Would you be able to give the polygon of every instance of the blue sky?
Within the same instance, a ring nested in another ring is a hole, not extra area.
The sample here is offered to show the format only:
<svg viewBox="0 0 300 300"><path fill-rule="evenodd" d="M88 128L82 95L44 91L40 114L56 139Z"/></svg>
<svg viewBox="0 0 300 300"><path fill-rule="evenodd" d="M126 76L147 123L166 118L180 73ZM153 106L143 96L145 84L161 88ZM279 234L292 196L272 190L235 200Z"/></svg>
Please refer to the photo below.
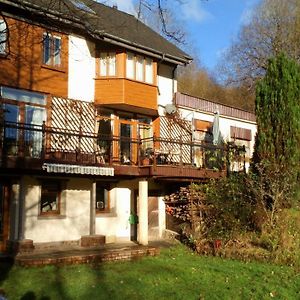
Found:
<svg viewBox="0 0 300 300"><path fill-rule="evenodd" d="M186 45L184 50L193 56L197 56L203 66L211 72L217 63L231 43L236 37L241 26L249 21L253 9L261 0L182 0L183 4L177 4L176 0L168 0L178 7L178 13L177 18L181 19L186 26L185 30L189 33L189 39L191 42L193 49ZM107 0L105 4L117 4L119 9L130 13L134 12L134 0Z"/></svg>

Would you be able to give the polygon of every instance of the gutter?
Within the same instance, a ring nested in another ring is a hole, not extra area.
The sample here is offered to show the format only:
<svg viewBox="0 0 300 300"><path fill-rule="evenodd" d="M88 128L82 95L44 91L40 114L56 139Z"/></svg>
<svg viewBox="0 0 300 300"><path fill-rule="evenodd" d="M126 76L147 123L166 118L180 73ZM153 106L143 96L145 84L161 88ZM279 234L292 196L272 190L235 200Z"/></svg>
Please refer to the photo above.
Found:
<svg viewBox="0 0 300 300"><path fill-rule="evenodd" d="M174 64L184 65L189 64L193 59L189 57L180 58L175 56L160 52L151 48L132 42L110 34L103 31L89 29L87 26L80 18L73 15L67 16L63 14L56 11L50 10L41 10L41 7L28 2L22 3L18 1L13 2L8 0L2 0L1 2L8 5L16 7L23 10L27 9L28 11L33 12L41 16L46 16L50 18L68 25L72 25L83 30L87 33L92 37L98 40L100 39L106 42L132 50L146 55L152 57Z"/></svg>

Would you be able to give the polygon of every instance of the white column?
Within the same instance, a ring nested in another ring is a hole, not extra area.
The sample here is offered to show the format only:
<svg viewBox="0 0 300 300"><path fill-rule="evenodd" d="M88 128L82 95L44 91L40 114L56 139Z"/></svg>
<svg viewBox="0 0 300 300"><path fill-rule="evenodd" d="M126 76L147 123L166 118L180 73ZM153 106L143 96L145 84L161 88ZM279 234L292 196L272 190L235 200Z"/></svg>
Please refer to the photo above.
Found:
<svg viewBox="0 0 300 300"><path fill-rule="evenodd" d="M93 180L92 185L90 200L90 235L95 235L95 217L96 199L96 182L94 181Z"/></svg>
<svg viewBox="0 0 300 300"><path fill-rule="evenodd" d="M138 215L139 219L138 230L138 242L143 245L148 245L148 183L146 180L143 180L139 181L139 188L138 209Z"/></svg>
<svg viewBox="0 0 300 300"><path fill-rule="evenodd" d="M11 231L11 234L10 239L15 240L17 240L19 235L19 213L20 189L20 182L12 184L12 194L11 198L12 202L11 213L12 211L11 217L12 215L14 219L14 223L11 222L11 226L13 226L13 231Z"/></svg>
<svg viewBox="0 0 300 300"><path fill-rule="evenodd" d="M165 204L163 200L163 197L158 197L158 201L159 215L159 237L162 238L166 228L166 219Z"/></svg>

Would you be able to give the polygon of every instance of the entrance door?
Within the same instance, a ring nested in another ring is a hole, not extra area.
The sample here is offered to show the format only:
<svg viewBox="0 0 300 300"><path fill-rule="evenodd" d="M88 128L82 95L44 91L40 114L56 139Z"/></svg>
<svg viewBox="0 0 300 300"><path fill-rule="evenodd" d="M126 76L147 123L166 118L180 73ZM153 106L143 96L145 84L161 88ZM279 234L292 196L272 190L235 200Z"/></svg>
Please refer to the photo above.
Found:
<svg viewBox="0 0 300 300"><path fill-rule="evenodd" d="M8 220L9 215L8 196L9 198L8 187L9 186L2 184L4 183L0 183L0 252L1 252L5 251L6 247L6 242L8 238L9 224L9 218Z"/></svg>

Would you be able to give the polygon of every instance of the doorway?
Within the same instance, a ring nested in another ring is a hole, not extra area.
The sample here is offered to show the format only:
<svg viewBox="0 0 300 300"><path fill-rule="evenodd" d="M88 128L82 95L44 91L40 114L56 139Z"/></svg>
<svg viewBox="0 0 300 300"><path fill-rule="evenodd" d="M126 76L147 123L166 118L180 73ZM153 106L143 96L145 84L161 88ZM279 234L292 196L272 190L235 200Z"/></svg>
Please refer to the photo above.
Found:
<svg viewBox="0 0 300 300"><path fill-rule="evenodd" d="M8 203L9 195L9 189L7 184L1 183L0 184L0 252L4 252L6 249L6 245L8 237L9 227L9 207Z"/></svg>

